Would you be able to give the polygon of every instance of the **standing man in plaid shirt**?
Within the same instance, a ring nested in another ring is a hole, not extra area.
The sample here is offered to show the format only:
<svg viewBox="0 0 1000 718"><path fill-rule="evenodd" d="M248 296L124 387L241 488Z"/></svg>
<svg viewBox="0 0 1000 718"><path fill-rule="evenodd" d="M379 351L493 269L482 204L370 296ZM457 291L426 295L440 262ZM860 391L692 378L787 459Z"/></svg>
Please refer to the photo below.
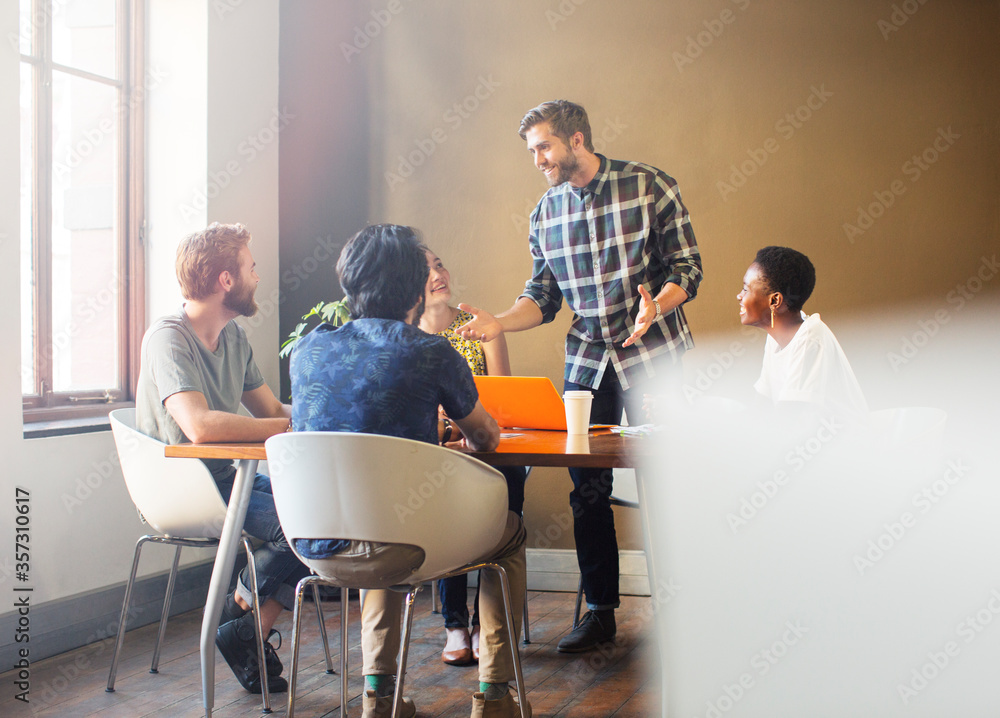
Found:
<svg viewBox="0 0 1000 718"><path fill-rule="evenodd" d="M575 316L566 338L565 390L593 390L591 423L619 423L625 406L634 424L640 415L643 392L649 380L679 371L679 357L694 344L681 305L695 297L702 275L700 253L675 181L660 170L640 163L611 160L594 152L589 121L583 106L563 100L546 102L529 111L521 121L519 133L550 186L531 215L529 240L534 273L511 309L495 316L464 304L459 306L476 317L458 330L465 337L489 342L503 332L522 331L552 321L565 299ZM569 469L575 487L570 495L577 553L588 610L578 626L558 643L560 652L583 652L611 639L616 633L614 610L620 605L618 548L611 505L612 470Z"/></svg>

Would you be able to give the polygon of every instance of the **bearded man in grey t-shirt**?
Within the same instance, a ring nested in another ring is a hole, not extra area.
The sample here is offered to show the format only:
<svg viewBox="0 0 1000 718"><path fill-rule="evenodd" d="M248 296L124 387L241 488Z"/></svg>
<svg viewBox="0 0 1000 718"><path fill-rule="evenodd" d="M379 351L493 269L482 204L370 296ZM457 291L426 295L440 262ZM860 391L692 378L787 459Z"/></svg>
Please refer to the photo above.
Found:
<svg viewBox="0 0 1000 718"><path fill-rule="evenodd" d="M260 442L289 428L291 406L282 404L264 382L243 328L234 321L237 316L253 316L258 308L253 296L259 279L249 247L250 233L241 224L215 224L184 239L177 249L176 272L185 302L176 312L156 320L143 337L136 403L138 430L171 445L183 442ZM256 476L243 530L264 542L254 553L261 602L260 619L266 637L283 608L292 609L296 582L309 573L293 553L280 529L268 476ZM215 642L242 686L252 693L261 693L247 570L242 571L235 592L227 596ZM224 500L229 501L235 475L232 461L206 460ZM271 645L265 642L269 692L287 691L280 660ZM241 404L252 416L237 414Z"/></svg>

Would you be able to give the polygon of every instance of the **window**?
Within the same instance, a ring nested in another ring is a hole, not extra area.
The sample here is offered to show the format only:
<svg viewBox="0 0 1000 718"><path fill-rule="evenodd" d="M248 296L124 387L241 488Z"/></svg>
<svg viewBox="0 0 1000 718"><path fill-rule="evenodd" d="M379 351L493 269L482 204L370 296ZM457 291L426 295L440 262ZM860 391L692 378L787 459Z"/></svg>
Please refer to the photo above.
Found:
<svg viewBox="0 0 1000 718"><path fill-rule="evenodd" d="M113 407L132 400L144 321L142 270L142 97L141 46L142 0L19 0L21 146L21 304L22 388L25 422L105 415Z"/></svg>

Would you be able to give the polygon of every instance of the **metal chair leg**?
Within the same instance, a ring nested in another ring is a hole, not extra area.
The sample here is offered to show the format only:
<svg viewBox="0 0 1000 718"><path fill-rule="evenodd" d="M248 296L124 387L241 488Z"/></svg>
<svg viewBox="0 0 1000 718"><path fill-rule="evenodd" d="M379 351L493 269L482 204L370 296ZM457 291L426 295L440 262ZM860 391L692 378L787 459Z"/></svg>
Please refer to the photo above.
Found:
<svg viewBox="0 0 1000 718"><path fill-rule="evenodd" d="M402 643L398 660L396 681L391 718L397 718L400 713L402 702L406 663L413 616L413 602L421 586L414 586L406 595L404 602L404 610Z"/></svg>
<svg viewBox="0 0 1000 718"><path fill-rule="evenodd" d="M441 612L438 608L438 580L433 580L435 581L431 581L431 604L432 613L437 614Z"/></svg>
<svg viewBox="0 0 1000 718"><path fill-rule="evenodd" d="M527 583L526 581L525 586L523 609L523 639L522 643L525 645L531 645L529 624L528 603L528 594Z"/></svg>
<svg viewBox="0 0 1000 718"><path fill-rule="evenodd" d="M574 629L579 625L583 597L583 580L581 575L580 581L576 598L574 615L573 626Z"/></svg>
<svg viewBox="0 0 1000 718"><path fill-rule="evenodd" d="M296 587L293 611L292 658L289 678L287 718L294 718L294 706L297 677L302 614L302 606L305 590L312 588L314 602L319 606L318 586L323 585L332 585L315 575L311 575L300 580ZM341 588L341 601L342 616L341 637L342 665L341 696L341 717L346 718L346 705L348 697L347 676L347 649L348 589ZM326 640L326 634L322 611L319 610L320 623L327 654L327 673L335 673Z"/></svg>
<svg viewBox="0 0 1000 718"><path fill-rule="evenodd" d="M312 586L313 600L316 609L318 622L324 648L327 668L326 674L335 674L330 653L324 615L320 599L319 587L315 582Z"/></svg>
<svg viewBox="0 0 1000 718"><path fill-rule="evenodd" d="M251 543L247 537L243 537L243 544L247 554L248 568L251 583L252 601L252 609L254 621L258 660L258 668L262 691L262 712L267 714L272 712L270 704L268 678L266 664L266 655L264 649L264 638L262 629L256 569Z"/></svg>
<svg viewBox="0 0 1000 718"><path fill-rule="evenodd" d="M293 718L299 654L299 647L302 605L304 590L311 582L312 577L305 577L298 583L296 587L293 612L292 655L290 674L288 678L288 695L287 718Z"/></svg>
<svg viewBox="0 0 1000 718"><path fill-rule="evenodd" d="M175 554L166 589L160 623L158 632L154 647L150 673L154 674L158 673L158 664L161 644L165 635L166 627L169 616L170 605L175 586L182 546L178 545L175 550Z"/></svg>
<svg viewBox="0 0 1000 718"><path fill-rule="evenodd" d="M345 587L341 587L341 700L341 718L347 718L346 707L348 692L348 631L349 609L349 589Z"/></svg>
<svg viewBox="0 0 1000 718"><path fill-rule="evenodd" d="M131 572L126 587L115 646L107 685L106 692L114 692L114 687L120 654L123 643L128 613L142 547L145 542L149 541L152 537L147 535L140 538L136 544Z"/></svg>
<svg viewBox="0 0 1000 718"><path fill-rule="evenodd" d="M526 696L519 652L517 644L512 608L512 601L509 580L505 569L497 564L491 564L488 566L499 573L504 604L508 635L510 638L509 643L512 655L516 687L517 685L518 704L522 718L529 718L526 709Z"/></svg>

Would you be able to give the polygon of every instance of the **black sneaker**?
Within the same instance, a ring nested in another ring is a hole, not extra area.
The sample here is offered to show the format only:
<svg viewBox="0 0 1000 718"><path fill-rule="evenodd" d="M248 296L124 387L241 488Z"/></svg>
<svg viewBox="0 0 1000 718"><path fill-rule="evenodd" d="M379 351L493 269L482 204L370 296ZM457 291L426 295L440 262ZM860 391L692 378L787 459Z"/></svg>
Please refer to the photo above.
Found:
<svg viewBox="0 0 1000 718"><path fill-rule="evenodd" d="M231 593L227 595L220 615L219 624L221 626L245 615L248 612L240 606L235 600L235 593Z"/></svg>
<svg viewBox="0 0 1000 718"><path fill-rule="evenodd" d="M275 648L270 642L270 637L278 635L278 649L281 645L281 634L276 629L272 629L264 643L265 660L267 673L270 677L279 676L283 670L283 665L277 653Z"/></svg>
<svg viewBox="0 0 1000 718"><path fill-rule="evenodd" d="M600 644L611 640L616 634L616 625L613 609L596 611L589 611L584 614L576 628L560 641L557 648L558 652L573 653L585 652Z"/></svg>
<svg viewBox="0 0 1000 718"><path fill-rule="evenodd" d="M231 621L217 630L216 645L225 660L242 686L251 693L258 694L262 693L252 614L247 613L244 617ZM287 681L279 675L271 675L270 664L268 670L268 688L271 693L286 692L288 687ZM274 657L280 668L280 661L275 653Z"/></svg>

